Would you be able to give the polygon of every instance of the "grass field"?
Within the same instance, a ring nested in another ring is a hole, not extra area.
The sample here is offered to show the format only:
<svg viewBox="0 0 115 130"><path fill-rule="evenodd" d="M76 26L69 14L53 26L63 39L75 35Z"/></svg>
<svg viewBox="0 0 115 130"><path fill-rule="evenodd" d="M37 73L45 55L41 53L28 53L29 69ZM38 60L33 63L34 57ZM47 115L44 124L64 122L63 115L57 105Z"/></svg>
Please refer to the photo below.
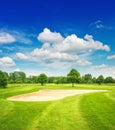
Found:
<svg viewBox="0 0 115 130"><path fill-rule="evenodd" d="M115 130L115 84L101 85L95 85L81 84L77 85L73 88L71 86L71 84L63 85L59 85L49 84L45 86L41 86L38 84L17 84L15 85L11 84L13 85L8 85L8 88L4 89L0 89L0 130ZM108 92L100 93L92 93L68 97L61 100L44 102L23 102L9 101L5 98L12 96L24 93L27 93L37 91L41 89L80 89L80 90L93 89L99 89L108 90Z"/></svg>

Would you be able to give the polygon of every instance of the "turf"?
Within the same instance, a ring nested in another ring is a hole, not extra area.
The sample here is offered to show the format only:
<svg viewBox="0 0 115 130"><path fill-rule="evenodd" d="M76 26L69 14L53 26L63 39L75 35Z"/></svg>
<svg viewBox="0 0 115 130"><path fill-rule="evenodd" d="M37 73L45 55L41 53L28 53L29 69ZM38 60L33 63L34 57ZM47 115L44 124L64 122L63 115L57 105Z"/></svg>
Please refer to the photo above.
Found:
<svg viewBox="0 0 115 130"><path fill-rule="evenodd" d="M9 85L8 88L4 89L0 89L0 130L115 130L115 124L114 126L115 118L115 85L111 84L105 85L91 85L81 84L77 85L73 88L72 88L70 84L64 85L56 85L52 84L44 86L41 87L39 84L18 84L16 85ZM44 102L22 102L10 101L6 100L7 97L19 94L31 92L38 91L39 89L104 89L109 91L105 93L93 93L68 97L61 100L56 101Z"/></svg>

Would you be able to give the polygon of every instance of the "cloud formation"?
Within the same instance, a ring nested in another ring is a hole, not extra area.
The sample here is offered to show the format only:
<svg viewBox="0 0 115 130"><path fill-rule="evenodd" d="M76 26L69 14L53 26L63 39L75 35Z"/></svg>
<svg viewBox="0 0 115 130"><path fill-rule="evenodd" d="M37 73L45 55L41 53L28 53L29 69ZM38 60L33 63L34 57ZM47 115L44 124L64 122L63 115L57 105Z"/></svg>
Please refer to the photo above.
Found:
<svg viewBox="0 0 115 130"><path fill-rule="evenodd" d="M39 62L39 60L42 61L49 62L49 63L57 60L62 62L67 61L68 62L77 60L79 58L75 55L73 55L66 53L54 52L49 50L39 49L37 48L33 50L31 54L31 57L32 55L35 59L36 57Z"/></svg>
<svg viewBox="0 0 115 130"><path fill-rule="evenodd" d="M14 37L10 34L6 32L0 32L0 44L5 44L12 43L16 41L15 37Z"/></svg>
<svg viewBox="0 0 115 130"><path fill-rule="evenodd" d="M28 60L36 62L43 65L44 66L52 68L53 67L65 68L73 66L90 66L93 64L88 58L89 55L85 56L87 55L84 56L84 54L89 53L89 54L95 51L99 50L110 51L110 49L108 45L102 43L102 42L94 40L93 37L93 36L87 34L83 37L85 38L79 38L77 35L73 34L70 35L64 38L60 33L56 32L51 32L50 29L46 28L38 35L37 39L43 43L42 47L38 48L35 48L34 50L29 53L23 54L25 53L16 53L16 57L21 60Z"/></svg>
<svg viewBox="0 0 115 130"><path fill-rule="evenodd" d="M107 57L108 60L113 60L111 59L115 60L115 53L114 55L108 56Z"/></svg>
<svg viewBox="0 0 115 130"><path fill-rule="evenodd" d="M12 33L16 40L18 42L26 44L31 44L33 42L26 36L29 36L29 33L28 35L23 32L17 31L12 31Z"/></svg>
<svg viewBox="0 0 115 130"><path fill-rule="evenodd" d="M105 64L103 64L96 66L92 66L91 70L88 71L91 73L93 73L93 76L95 73L95 76L104 75L105 77L109 76L113 76L111 77L115 78L115 66L109 66Z"/></svg>
<svg viewBox="0 0 115 130"><path fill-rule="evenodd" d="M28 58L29 57L22 53L16 53L16 57L21 60L27 60Z"/></svg>
<svg viewBox="0 0 115 130"><path fill-rule="evenodd" d="M83 37L85 38L79 38L77 35L73 34L70 35L65 38L62 37L60 33L55 32L51 32L50 30L45 28L42 33L41 32L38 36L38 40L42 41L43 43L43 48L45 45L45 49L50 49L50 51L53 50L60 52L75 53L84 52L89 51L90 52L98 50L110 51L110 49L108 45L104 45L103 43L99 41L95 41L93 38L93 36L87 34Z"/></svg>
<svg viewBox="0 0 115 130"><path fill-rule="evenodd" d="M37 38L38 40L44 43L46 42L51 43L58 43L62 41L63 41L64 38L62 37L60 33L55 32L51 32L48 28L46 28L43 30L44 31L40 33Z"/></svg>
<svg viewBox="0 0 115 130"><path fill-rule="evenodd" d="M2 68L7 67L12 67L16 65L14 61L12 61L14 60L9 57L2 57L4 58L0 58L0 67L4 67Z"/></svg>
<svg viewBox="0 0 115 130"><path fill-rule="evenodd" d="M80 59L76 61L76 65L81 66L88 66L92 65L92 62L82 59L78 58Z"/></svg>

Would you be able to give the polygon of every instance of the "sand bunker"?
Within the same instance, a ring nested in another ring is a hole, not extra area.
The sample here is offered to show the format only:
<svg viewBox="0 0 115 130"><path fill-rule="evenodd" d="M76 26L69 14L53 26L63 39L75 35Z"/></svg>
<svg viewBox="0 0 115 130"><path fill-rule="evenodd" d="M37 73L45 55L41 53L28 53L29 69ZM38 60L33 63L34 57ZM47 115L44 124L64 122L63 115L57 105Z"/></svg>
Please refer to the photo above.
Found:
<svg viewBox="0 0 115 130"><path fill-rule="evenodd" d="M106 90L39 90L41 91L26 94L16 95L18 96L9 97L8 100L17 101L47 101L58 100L66 97L75 95L80 94L82 94L94 92L106 92Z"/></svg>

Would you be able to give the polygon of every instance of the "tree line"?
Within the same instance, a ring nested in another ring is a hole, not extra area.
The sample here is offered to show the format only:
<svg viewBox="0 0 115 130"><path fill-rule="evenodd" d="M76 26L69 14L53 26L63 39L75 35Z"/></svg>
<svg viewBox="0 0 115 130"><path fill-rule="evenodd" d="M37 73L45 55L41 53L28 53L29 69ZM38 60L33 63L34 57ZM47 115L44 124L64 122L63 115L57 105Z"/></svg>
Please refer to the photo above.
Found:
<svg viewBox="0 0 115 130"><path fill-rule="evenodd" d="M113 77L109 76L105 78L104 77L103 75L98 76L97 78L92 76L91 74L86 74L82 76L81 75L76 69L71 69L69 73L68 72L67 76L56 76L48 77L47 75L43 73L37 76L31 76L27 77L25 73L20 71L15 71L11 73L4 72L0 70L0 87L5 88L9 82L10 83L12 84L15 83L41 83L39 84L44 85L46 83L64 84L68 83L72 83L72 85L73 87L75 83L81 83L90 84L95 83L99 84L106 83L115 83L115 79Z"/></svg>

